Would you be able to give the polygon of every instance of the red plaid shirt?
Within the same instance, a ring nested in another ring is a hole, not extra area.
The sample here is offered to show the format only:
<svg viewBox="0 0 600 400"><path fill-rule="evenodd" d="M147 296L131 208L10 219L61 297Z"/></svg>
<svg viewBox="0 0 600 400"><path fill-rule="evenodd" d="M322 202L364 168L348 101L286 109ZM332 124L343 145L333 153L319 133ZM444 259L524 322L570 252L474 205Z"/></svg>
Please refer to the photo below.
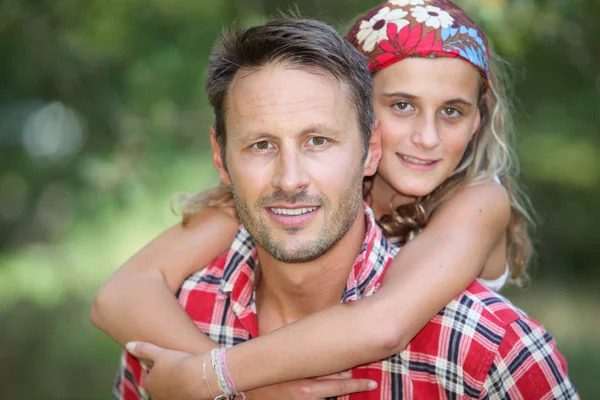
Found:
<svg viewBox="0 0 600 400"><path fill-rule="evenodd" d="M476 281L446 307L416 336L405 350L381 361L354 368L352 376L376 380L380 384L377 390L342 397L349 400L370 399L528 399L569 399L579 397L567 376L566 362L558 351L554 340L541 324L529 318L505 299ZM191 276L183 283L178 296L181 304L200 329L225 348L248 340L259 335L254 300L254 267L257 261L257 254L252 240L245 229L240 228L231 249L203 270ZM374 219L372 212L366 208L367 231L364 243L348 278L342 301L349 302L373 294L379 287L387 269L397 251L383 236ZM140 384L147 372L137 359L124 351L113 391L113 399L133 400L149 398Z"/></svg>

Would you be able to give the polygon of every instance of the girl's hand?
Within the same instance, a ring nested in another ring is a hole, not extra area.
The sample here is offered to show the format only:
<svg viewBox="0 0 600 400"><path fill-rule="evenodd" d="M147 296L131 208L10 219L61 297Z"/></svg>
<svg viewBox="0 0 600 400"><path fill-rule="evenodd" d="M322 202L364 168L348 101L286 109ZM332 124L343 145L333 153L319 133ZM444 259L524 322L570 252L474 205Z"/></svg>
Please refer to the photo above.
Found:
<svg viewBox="0 0 600 400"><path fill-rule="evenodd" d="M331 397L336 397L358 392L370 391L377 388L377 382L366 379L352 379L351 371L317 378L309 379L303 379L279 384L261 388L246 392L247 400L279 400L283 399L296 400L320 400Z"/></svg>
<svg viewBox="0 0 600 400"><path fill-rule="evenodd" d="M202 366L198 369L193 361L195 357L188 353L174 350L166 349L147 342L129 342L126 346L127 350L133 355L146 363L152 369L141 383L153 400L177 400L200 399L209 399L208 393L204 396L199 396L205 383L201 378L202 374Z"/></svg>
<svg viewBox="0 0 600 400"><path fill-rule="evenodd" d="M205 388L206 383L201 379L202 369L198 360L203 356L193 356L188 353L166 349L147 342L129 342L126 347L131 354L147 362L152 368L143 383L145 390L149 393L153 400L177 400L210 399ZM297 400L318 400L330 397L337 397L352 393L374 390L377 386L377 382L366 379L352 379L351 371L316 378L292 381L253 390L246 393L249 400L278 400L282 399Z"/></svg>

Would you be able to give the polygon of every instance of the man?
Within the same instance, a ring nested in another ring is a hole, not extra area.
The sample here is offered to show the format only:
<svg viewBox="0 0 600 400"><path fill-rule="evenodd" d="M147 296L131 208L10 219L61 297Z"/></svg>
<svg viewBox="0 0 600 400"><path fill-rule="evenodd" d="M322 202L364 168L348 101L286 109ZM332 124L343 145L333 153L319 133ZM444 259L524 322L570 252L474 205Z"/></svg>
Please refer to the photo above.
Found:
<svg viewBox="0 0 600 400"><path fill-rule="evenodd" d="M258 336L338 303L370 295L377 290L397 249L387 244L370 211L362 202L362 178L375 172L381 152L377 133L371 135L372 122L370 73L360 55L331 28L321 22L304 20L281 20L259 26L242 33L226 33L218 42L210 60L207 89L217 119L212 137L214 163L222 181L232 187L236 207L242 226L230 251L184 283L179 294L179 301L201 329L226 348ZM379 389L359 394L360 398L385 399L459 397L519 397L536 394L558 397L577 396L563 371L562 358L549 343L547 332L476 282L424 328L406 350L384 360L354 369L353 376L376 379ZM165 359L170 358L173 368L188 365L179 387L157 388L153 394L162 398L191 398L207 391L201 378L207 361L167 351L148 353L132 348L137 355L153 357L156 368L151 374L168 376ZM134 357L126 354L114 391L114 398L134 399L146 396L139 384L146 372ZM528 387L518 387L510 381L525 373Z"/></svg>

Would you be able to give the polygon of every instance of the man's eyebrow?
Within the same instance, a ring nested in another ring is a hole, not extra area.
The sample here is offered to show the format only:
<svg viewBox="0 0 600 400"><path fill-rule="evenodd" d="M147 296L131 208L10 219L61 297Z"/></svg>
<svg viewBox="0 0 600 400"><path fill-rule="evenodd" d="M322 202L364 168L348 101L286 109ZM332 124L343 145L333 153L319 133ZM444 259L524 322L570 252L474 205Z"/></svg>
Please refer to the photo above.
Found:
<svg viewBox="0 0 600 400"><path fill-rule="evenodd" d="M300 133L301 135L305 135L309 133L314 133L323 135L328 134L326 135L338 134L339 130L325 124L321 124L317 123L318 124L313 124L303 129Z"/></svg>
<svg viewBox="0 0 600 400"><path fill-rule="evenodd" d="M251 132L248 136L241 138L241 141L246 142L253 142L258 140L262 141L263 140L274 140L278 138L276 135L271 134L267 132L259 131L255 132Z"/></svg>
<svg viewBox="0 0 600 400"><path fill-rule="evenodd" d="M311 124L299 132L299 136L303 136L307 134L313 133L319 135L337 135L340 131L328 125L324 124ZM251 142L259 140L276 140L280 138L279 136L263 131L255 131L257 132L252 132L242 139L244 143L245 142Z"/></svg>

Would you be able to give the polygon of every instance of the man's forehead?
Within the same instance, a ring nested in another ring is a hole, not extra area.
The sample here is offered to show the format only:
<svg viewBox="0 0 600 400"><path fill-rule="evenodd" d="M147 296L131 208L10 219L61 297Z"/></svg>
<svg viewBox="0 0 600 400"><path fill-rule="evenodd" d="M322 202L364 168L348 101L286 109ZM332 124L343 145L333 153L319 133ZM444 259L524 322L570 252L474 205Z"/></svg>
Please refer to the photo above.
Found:
<svg viewBox="0 0 600 400"><path fill-rule="evenodd" d="M297 125L299 131L305 130L309 125L333 128L343 123L348 116L356 114L349 97L348 90L333 75L323 71L318 72L281 65L271 65L258 69L240 71L232 83L227 100L226 118L230 132L237 127L246 126L250 124L266 125L273 124Z"/></svg>
<svg viewBox="0 0 600 400"><path fill-rule="evenodd" d="M318 98L330 98L335 95L344 94L344 88L340 81L330 73L324 70L278 63L264 66L260 68L241 68L232 81L229 91L230 103L234 105L249 103L259 100L265 101L288 100L295 98L306 101ZM323 88L328 90L322 92Z"/></svg>

